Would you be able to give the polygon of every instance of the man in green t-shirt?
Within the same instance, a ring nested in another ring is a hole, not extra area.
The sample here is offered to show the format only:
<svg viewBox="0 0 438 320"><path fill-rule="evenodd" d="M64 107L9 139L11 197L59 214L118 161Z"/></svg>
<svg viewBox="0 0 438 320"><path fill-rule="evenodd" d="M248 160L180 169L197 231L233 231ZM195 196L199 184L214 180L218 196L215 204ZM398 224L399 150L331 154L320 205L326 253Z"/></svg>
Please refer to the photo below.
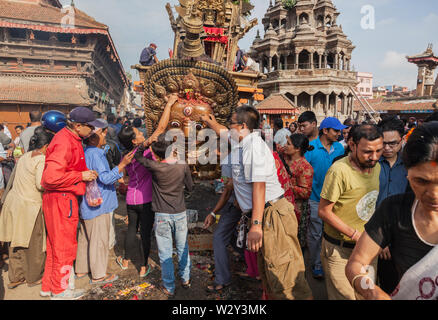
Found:
<svg viewBox="0 0 438 320"><path fill-rule="evenodd" d="M352 137L349 141L350 155L334 163L327 173L324 181L319 208L319 216L325 223L321 254L322 265L326 276L326 283L329 300L355 300L355 293L345 274L345 267L356 243L364 230L364 226L374 213L379 191L380 166L378 162L383 152L383 136L379 128L373 125L363 125L355 127L351 133Z"/></svg>

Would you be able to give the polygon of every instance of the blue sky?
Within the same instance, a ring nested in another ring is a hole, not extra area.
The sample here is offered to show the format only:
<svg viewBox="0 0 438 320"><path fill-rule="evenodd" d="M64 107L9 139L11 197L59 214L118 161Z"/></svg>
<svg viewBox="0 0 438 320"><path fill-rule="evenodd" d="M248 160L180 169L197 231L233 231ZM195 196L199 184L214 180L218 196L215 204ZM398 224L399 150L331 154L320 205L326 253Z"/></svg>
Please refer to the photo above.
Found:
<svg viewBox="0 0 438 320"><path fill-rule="evenodd" d="M434 43L434 51L438 56L438 0L331 0L341 13L338 19L338 24L342 25L344 32L356 47L353 53L352 63L357 71L374 73L374 85L381 85L397 84L415 88L417 72L416 66L408 63L405 56L419 53L424 51L429 43ZM168 58L168 49L173 46L173 35L165 8L167 1L172 5L178 4L178 0L75 0L76 7L84 11L98 21L108 25L125 69L133 75L134 79L138 79L136 70L130 70L130 66L137 63L142 49L150 42L155 42L158 46L158 59ZM361 21L363 17L361 10L364 5L372 5L375 10L375 30L365 30L361 28ZM253 17L258 17L260 22L268 7L270 0L251 0L256 7L253 13ZM254 39L257 29L263 30L262 26L258 25L239 43L241 48L248 49ZM71 0L60 0L64 4L70 4Z"/></svg>

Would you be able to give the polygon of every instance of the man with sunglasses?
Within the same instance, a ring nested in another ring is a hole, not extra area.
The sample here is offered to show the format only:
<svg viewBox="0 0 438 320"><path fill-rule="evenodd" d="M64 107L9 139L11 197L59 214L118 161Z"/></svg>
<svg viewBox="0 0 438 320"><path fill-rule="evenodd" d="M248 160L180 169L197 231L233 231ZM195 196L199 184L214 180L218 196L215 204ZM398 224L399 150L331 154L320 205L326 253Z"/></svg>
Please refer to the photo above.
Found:
<svg viewBox="0 0 438 320"><path fill-rule="evenodd" d="M404 122L394 117L391 117L380 122L379 125L383 133L384 139L384 148L382 157L379 161L381 168L379 194L377 201L377 208L382 201L391 196L407 192L409 185L407 178L407 171L403 163L401 154L404 134ZM398 279L396 276L395 268L390 253L390 248L385 248L379 256L377 273L380 286L386 293L391 294L398 284Z"/></svg>
<svg viewBox="0 0 438 320"><path fill-rule="evenodd" d="M42 281L42 288L40 295L44 297L51 297L55 300L73 300L78 299L84 295L84 290L72 290L72 282L69 286L69 279L72 274L73 263L76 258L77 244L77 230L79 218L78 207L78 197L85 195L86 182L95 181L98 176L97 172L87 169L82 140L90 136L95 128L101 128L105 125L96 119L94 113L86 107L79 107L72 110L67 118L67 126L56 134L48 148L46 154L45 167L41 184L45 191L43 195L43 209L47 231L47 255L44 275Z"/></svg>

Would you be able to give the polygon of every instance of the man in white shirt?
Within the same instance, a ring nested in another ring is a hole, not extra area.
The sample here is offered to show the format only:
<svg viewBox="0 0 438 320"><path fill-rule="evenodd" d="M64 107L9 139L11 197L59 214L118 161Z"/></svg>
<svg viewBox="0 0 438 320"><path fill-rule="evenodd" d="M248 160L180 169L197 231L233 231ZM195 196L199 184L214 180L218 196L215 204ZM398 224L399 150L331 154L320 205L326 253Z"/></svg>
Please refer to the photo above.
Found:
<svg viewBox="0 0 438 320"><path fill-rule="evenodd" d="M297 236L298 225L293 205L284 198L284 192L278 180L277 170L272 152L256 130L260 127L260 115L256 109L248 106L240 106L232 116L229 134L231 138L232 154L231 153L232 173L235 195L242 212L250 217L250 227L247 237L247 246L249 251L258 252L258 266L264 289L269 297L275 299L310 299L312 295L304 274L305 270L304 261ZM217 123L213 115L201 117L219 135L221 130L228 130Z"/></svg>
<svg viewBox="0 0 438 320"><path fill-rule="evenodd" d="M248 70L252 71L259 72L260 68L258 63L257 63L251 58L246 54L245 55L244 53L243 58L245 64L244 71Z"/></svg>

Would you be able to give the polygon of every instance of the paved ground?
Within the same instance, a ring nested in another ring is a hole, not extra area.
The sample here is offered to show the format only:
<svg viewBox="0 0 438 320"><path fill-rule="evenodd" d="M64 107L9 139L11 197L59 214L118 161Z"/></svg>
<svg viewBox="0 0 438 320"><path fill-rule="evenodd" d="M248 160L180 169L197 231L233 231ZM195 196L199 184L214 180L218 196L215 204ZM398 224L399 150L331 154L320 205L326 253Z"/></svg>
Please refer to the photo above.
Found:
<svg viewBox="0 0 438 320"><path fill-rule="evenodd" d="M132 299L145 300L164 300L168 298L156 289L160 282L160 269L155 240L152 241L150 263L155 266L152 273L144 280L139 279L138 275L141 259L140 246L138 258L130 264L128 270L122 271L115 261L116 257L123 254L123 243L127 227L124 221L126 214L126 204L120 196L119 200L120 204L119 209L115 211L116 223L116 237L117 243L115 247L110 253L108 268L108 273L117 273L120 279L112 287L96 286L90 285L88 277L75 281L75 287L87 290L89 294L83 299L92 300ZM192 288L188 291L183 289L177 283L176 299L183 300L234 300L238 299L247 300L256 300L261 298L261 288L260 283L241 280L238 276L233 276L233 285L219 294L207 294L205 290L206 284L212 280L212 273L207 266L214 267L214 262L211 251L200 255L196 254L192 255ZM0 271L0 300L43 300L49 298L40 298L39 293L41 286L30 288L26 285L22 285L12 290L7 289L8 279L8 263ZM197 186L194 192L186 200L189 208L199 210L199 220L202 221L214 205L218 198L214 193L214 189L208 184L204 183ZM324 282L312 278L307 270L308 281L316 300L326 300L327 296ZM237 256L230 250L230 256L233 257L231 264L233 272L245 271L244 261L237 261ZM134 291L126 294L121 291L131 288L141 284L148 286L146 290ZM304 253L307 267L307 252ZM138 238L138 246L140 242Z"/></svg>

